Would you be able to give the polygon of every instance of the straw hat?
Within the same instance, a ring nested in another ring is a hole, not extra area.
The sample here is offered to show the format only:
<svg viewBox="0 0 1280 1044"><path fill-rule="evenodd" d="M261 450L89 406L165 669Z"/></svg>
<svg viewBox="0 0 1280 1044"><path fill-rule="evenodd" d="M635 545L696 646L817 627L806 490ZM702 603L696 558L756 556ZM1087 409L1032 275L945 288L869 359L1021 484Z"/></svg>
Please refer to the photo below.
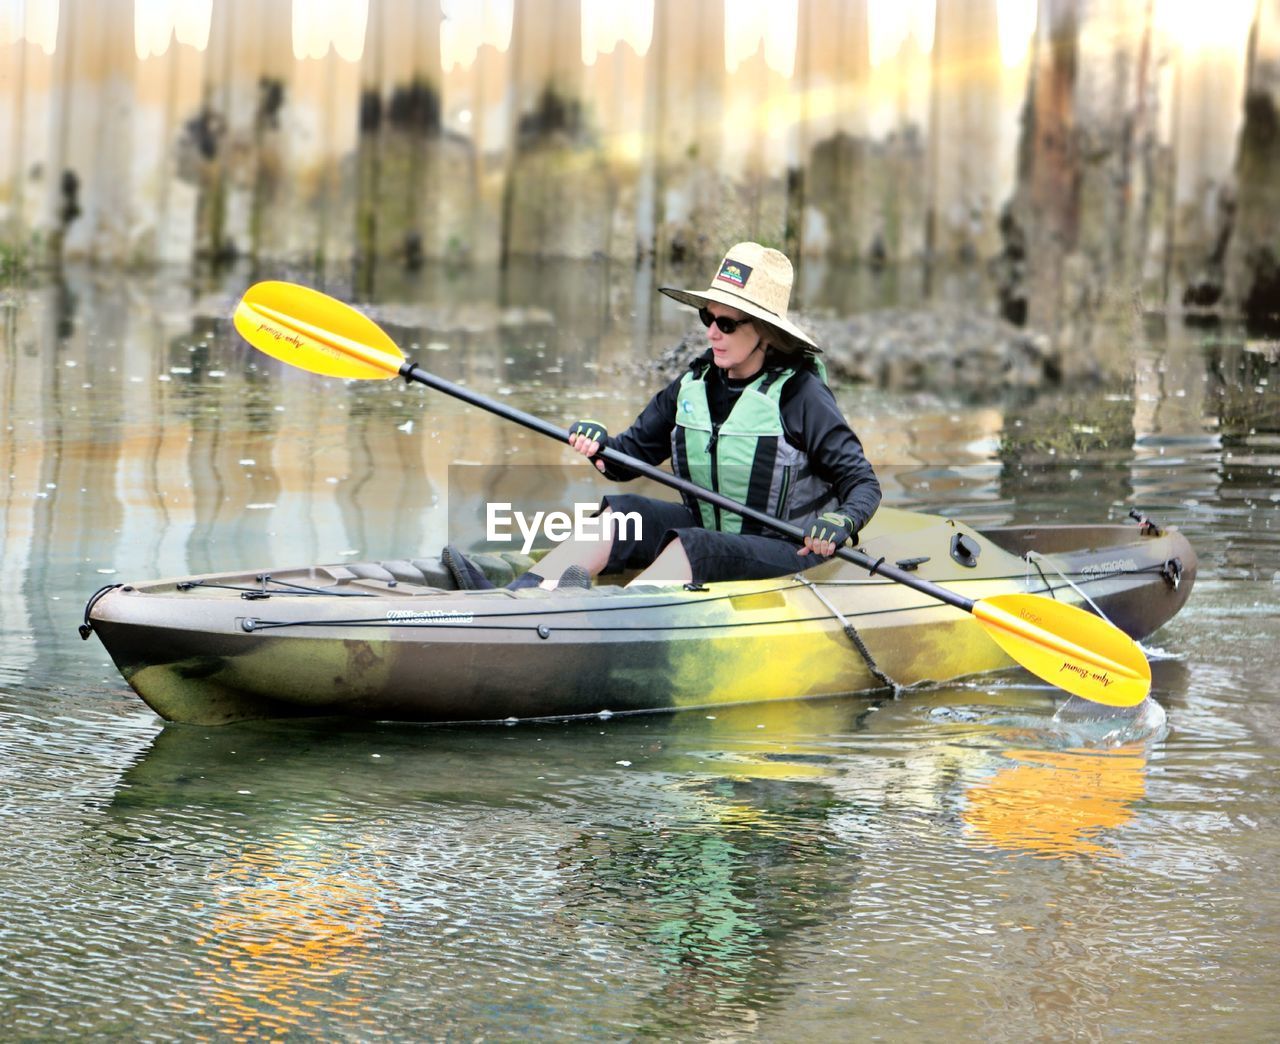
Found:
<svg viewBox="0 0 1280 1044"><path fill-rule="evenodd" d="M727 253L710 285L704 292L662 287L660 292L682 303L699 309L713 302L735 307L768 327L777 336L770 339L779 347L792 351L817 353L821 350L810 336L786 318L793 281L793 266L783 252L752 242L735 244Z"/></svg>

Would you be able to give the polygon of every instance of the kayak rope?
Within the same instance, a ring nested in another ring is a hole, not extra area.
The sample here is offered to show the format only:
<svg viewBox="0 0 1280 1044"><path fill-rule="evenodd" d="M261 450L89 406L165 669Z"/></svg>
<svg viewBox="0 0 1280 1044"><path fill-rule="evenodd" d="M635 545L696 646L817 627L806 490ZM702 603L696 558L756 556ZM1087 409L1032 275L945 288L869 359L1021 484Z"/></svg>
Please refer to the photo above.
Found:
<svg viewBox="0 0 1280 1044"><path fill-rule="evenodd" d="M1039 563L1044 562L1103 619L1114 624L1092 598L1049 556L1034 550L1027 550L1024 556L1029 565L1023 579L1030 582L1030 565L1034 565L1046 589L1047 594L1056 599L1056 590ZM1177 558L1161 563L1154 563L1133 569L1119 569L1103 574L1094 575L1084 582L1096 582L1120 575L1138 575L1157 572L1165 578L1167 583L1176 588L1181 575L1181 563ZM1084 572L1075 572L1076 577L1085 577Z"/></svg>
<svg viewBox="0 0 1280 1044"><path fill-rule="evenodd" d="M829 601L817 585L801 574L796 574L796 580L802 585L807 587L841 625L845 634L863 658L872 674L880 681L883 687L890 689L895 697L902 691L902 687L887 675L879 666L857 630L841 612L838 608Z"/></svg>
<svg viewBox="0 0 1280 1044"><path fill-rule="evenodd" d="M223 591L238 592L245 600L256 600L282 596L328 596L344 598L382 598L383 591L349 591L340 589L340 584L324 587L310 587L282 580L266 573L255 577L257 584L219 582L214 579L196 579L179 581L174 585L178 591ZM731 600L743 596L732 594L713 594L704 589L708 596L693 603L684 600L647 606L643 608L682 608L693 604L702 605L709 602ZM882 582L857 578L824 580L822 586L831 588L880 587ZM593 607L593 612L631 611L636 605L607 598L604 603ZM576 609L557 610L540 608L485 616L517 616L580 611ZM769 594L793 589L801 585L792 577L789 582L760 590L755 594ZM1021 579L1015 575L981 577L982 582ZM1160 565L1119 572L1144 572L1166 568ZM387 581L387 588L397 587L397 581ZM438 594L440 589L426 588L432 594ZM410 582L409 587L421 587ZM1053 589L1046 578L1046 585Z"/></svg>
<svg viewBox="0 0 1280 1044"><path fill-rule="evenodd" d="M251 617L240 620L241 629L249 633L269 629L322 627L371 628L450 629L516 631L537 631L541 637L549 637L553 630L568 633L630 633L638 628L633 624L607 625L551 625L531 622L491 623L486 621L510 615L528 617L548 614L488 614L476 616L464 610L426 610L416 612L418 619L355 618L350 619L279 621ZM690 624L649 625L640 629L653 632L691 632L703 630L726 630L825 622L831 618L828 614L810 617ZM911 611L912 606L878 611L882 613Z"/></svg>
<svg viewBox="0 0 1280 1044"><path fill-rule="evenodd" d="M1074 591L1090 606L1099 617L1115 626L1108 616L1086 592L1074 582L1070 578L1050 557L1034 550L1029 550L1024 554L1028 562L1035 565L1052 596L1053 589L1040 566L1041 561L1045 563ZM1120 570L1116 572L1137 572L1142 570Z"/></svg>
<svg viewBox="0 0 1280 1044"><path fill-rule="evenodd" d="M245 619L241 626L247 631L300 627L325 627L468 628L518 631L547 626L531 622L564 615L578 615L586 611L595 616L619 612L625 613L639 610L700 609L711 603L733 600L741 595L709 593L695 602L684 599L636 605L629 599L604 598L585 611L581 605L554 608L543 605L506 611L478 613L462 607L404 610L404 617L391 618L387 616L333 619L274 620L255 617ZM644 630L661 631L717 630L825 621L832 617L827 615L802 618L705 623L680 623L646 626ZM558 630L572 632L608 632L634 630L635 624L624 623L616 626L594 624L587 626L557 625ZM863 610L849 615L874 617L915 611L933 604L929 603ZM759 591L757 595L793 590L801 585L816 589L816 585L796 574L785 583ZM829 581L821 586L850 587L863 586L865 581ZM498 620L512 623L490 623ZM459 615L469 618L460 621Z"/></svg>
<svg viewBox="0 0 1280 1044"><path fill-rule="evenodd" d="M255 617L243 619L242 628L248 632L295 627L380 627L448 629L453 628L507 630L547 629L545 619L588 612L593 616L649 610L677 610L700 609L714 602L732 601L737 595L708 593L695 601L683 599L637 605L629 598L603 597L587 611L581 605L552 607L542 604L505 611L477 613L465 607L405 609L401 618L375 617L325 619L274 620ZM654 631L718 630L825 621L834 617L849 630L848 617L873 617L911 612L931 606L932 602L858 611L843 615L833 609L812 581L796 573L786 582L755 593L762 594L786 591L805 586L813 590L828 610L829 615L794 619L652 625L644 629ZM556 625L556 629L569 632L609 632L633 630L634 624L611 625L596 623L588 626ZM845 581L823 581L822 587L843 588L881 585L861 580ZM883 681L888 688L900 689L886 675ZM867 651L864 655L875 672L880 672ZM1017 575L983 579L1017 580ZM458 614L469 618L462 621Z"/></svg>
<svg viewBox="0 0 1280 1044"><path fill-rule="evenodd" d="M476 621L539 618L583 613L583 606L550 607L535 602L536 607L514 609L506 611L475 613L473 609L463 607L407 609L405 618L392 618L387 616L331 620L325 619L274 622L259 620L259 626L327 626L331 625L410 626L420 623L436 626L436 621L428 618L434 614L443 618L451 614L463 614L473 617ZM740 596L710 594L695 601L684 599L649 603L639 606L629 600L615 599L606 595L588 611L593 615L620 612L633 612L638 609L653 610L700 608L710 603L726 601ZM756 594L770 594L793 589L797 584L789 583L762 590ZM391 607L387 612L396 613L395 601L384 599L384 603ZM609 628L589 627L582 630L605 629ZM679 630L689 625L673 625ZM371 591L367 596L381 597Z"/></svg>
<svg viewBox="0 0 1280 1044"><path fill-rule="evenodd" d="M1044 572L1040 564L1045 561L1051 569L1066 581L1066 585L1088 603L1095 613L1099 615L1119 631L1125 630L1121 627L1106 614L1102 612L1102 606L1098 604L1080 589L1053 559L1036 551L1027 551L1027 562L1035 565L1050 594L1056 599L1057 595L1053 595L1053 587L1044 576ZM1139 569L1116 569L1120 573L1149 573L1159 571L1164 574L1169 565L1163 563L1159 565L1146 565ZM1141 642L1134 638L1134 644L1148 656L1152 656L1152 650L1147 649ZM1031 570L1028 569L1028 578Z"/></svg>
<svg viewBox="0 0 1280 1044"><path fill-rule="evenodd" d="M712 602L732 600L738 595L710 595L695 602L684 600L652 603L640 606L621 600L612 604L598 604L585 611L581 605L558 608L542 607L501 612L475 613L467 608L407 609L399 616L394 608L382 617L330 619L276 620L253 617L242 619L241 626L246 632L297 627L401 628L446 629L456 628L513 631L535 630L545 638L552 629L545 621L556 616L590 614L597 616L613 612L634 612L638 610L699 609ZM643 630L681 632L771 626L791 626L798 623L818 623L831 619L832 614L808 617L755 620L719 621L711 623L677 623L645 626ZM762 592L790 590L803 585L813 589L828 610L845 626L847 634L854 629L847 619L831 606L811 581L795 576L790 582ZM614 625L595 623L588 625L554 625L555 629L564 632L627 632L636 629L633 623ZM867 609L849 615L875 617L920 610L925 605L904 605L891 608ZM863 655L888 688L900 689L875 665L868 650ZM838 583L823 586L852 586Z"/></svg>
<svg viewBox="0 0 1280 1044"><path fill-rule="evenodd" d="M250 596L254 598L264 598L276 595L355 597L377 597L373 592L339 590L333 587L327 588L314 588L276 579L267 573L255 578L261 586L253 587L202 580L193 580L181 581L175 585L178 590L183 591L198 589L239 591L244 596Z"/></svg>
<svg viewBox="0 0 1280 1044"><path fill-rule="evenodd" d="M1056 590L1039 563L1040 555L1033 551L1027 551L1025 559L1029 566L1025 571L1024 580L1030 587L1031 575L1030 565L1034 565L1047 593L1052 599L1057 600Z"/></svg>

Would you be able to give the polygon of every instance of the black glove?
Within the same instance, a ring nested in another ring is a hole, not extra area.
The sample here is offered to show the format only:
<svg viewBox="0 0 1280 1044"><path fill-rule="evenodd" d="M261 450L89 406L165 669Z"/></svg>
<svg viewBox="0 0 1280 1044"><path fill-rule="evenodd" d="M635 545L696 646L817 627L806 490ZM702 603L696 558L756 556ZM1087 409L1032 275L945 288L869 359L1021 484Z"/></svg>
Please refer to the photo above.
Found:
<svg viewBox="0 0 1280 1044"><path fill-rule="evenodd" d="M853 527L852 519L845 515L829 512L821 515L811 523L804 535L816 541L831 541L839 548L856 541L857 534Z"/></svg>
<svg viewBox="0 0 1280 1044"><path fill-rule="evenodd" d="M574 422L569 431L569 436L582 435L586 437L591 441L599 442L603 445L608 436L608 432L605 426L597 421L589 419L581 419Z"/></svg>

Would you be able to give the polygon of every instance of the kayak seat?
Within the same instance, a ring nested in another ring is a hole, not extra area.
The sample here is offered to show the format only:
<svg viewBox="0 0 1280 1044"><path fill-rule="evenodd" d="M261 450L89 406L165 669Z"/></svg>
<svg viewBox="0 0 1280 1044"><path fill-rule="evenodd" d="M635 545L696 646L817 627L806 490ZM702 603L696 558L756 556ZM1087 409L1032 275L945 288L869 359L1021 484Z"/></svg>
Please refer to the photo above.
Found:
<svg viewBox="0 0 1280 1044"><path fill-rule="evenodd" d="M360 578L384 581L393 581L397 579L394 575L377 563L352 563L346 567L353 575Z"/></svg>

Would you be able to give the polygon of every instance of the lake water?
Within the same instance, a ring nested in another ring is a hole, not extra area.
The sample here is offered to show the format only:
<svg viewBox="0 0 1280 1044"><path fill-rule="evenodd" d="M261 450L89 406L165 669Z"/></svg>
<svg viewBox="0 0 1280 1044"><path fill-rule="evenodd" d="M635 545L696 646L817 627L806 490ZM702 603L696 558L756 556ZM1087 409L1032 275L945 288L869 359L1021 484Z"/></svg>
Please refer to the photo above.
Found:
<svg viewBox="0 0 1280 1044"><path fill-rule="evenodd" d="M450 463L573 465L561 447L422 388L327 381L267 361L233 338L227 317L248 275L194 289L174 279L73 272L65 283L1 292L0 647L0 1020L6 1039L512 1039L1272 1039L1280 1022L1280 711L1276 703L1280 629L1280 372L1273 345L1162 319L1099 334L1126 363L1124 380L1011 404L843 387L838 396L884 476L888 502L950 513L970 521L1122 519L1131 507L1185 529L1202 561L1190 605L1148 643L1164 727L1104 738L1107 727L1055 720L1056 694L1019 671L891 699L794 703L604 721L483 728L265 723L210 729L163 724L124 685L99 644L76 636L85 598L103 583L212 570L426 553L446 538ZM655 389L639 364L686 329L680 313L650 306L651 284L631 273L546 266L502 280L437 274L380 291L376 313L424 368L551 419L595 416L620 429Z"/></svg>

